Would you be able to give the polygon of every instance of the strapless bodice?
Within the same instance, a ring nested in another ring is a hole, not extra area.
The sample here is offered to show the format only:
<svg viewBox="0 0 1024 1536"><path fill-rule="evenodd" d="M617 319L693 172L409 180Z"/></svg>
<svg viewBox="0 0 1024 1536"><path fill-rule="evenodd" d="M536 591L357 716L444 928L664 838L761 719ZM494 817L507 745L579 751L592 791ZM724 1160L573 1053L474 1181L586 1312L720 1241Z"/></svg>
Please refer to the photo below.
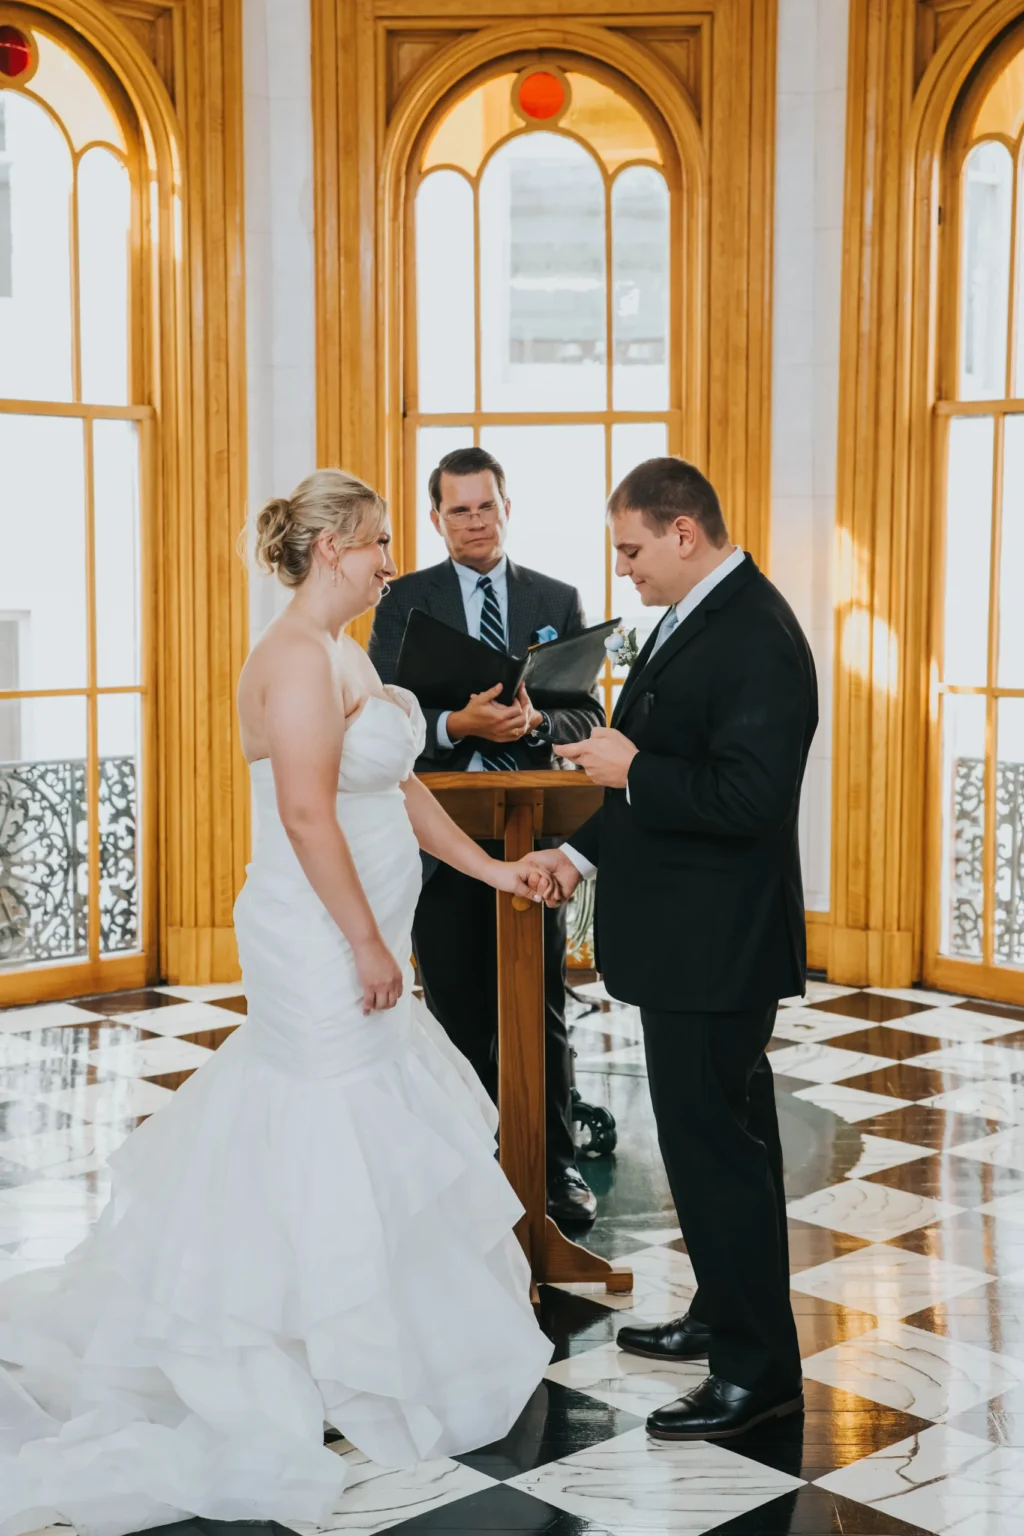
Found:
<svg viewBox="0 0 1024 1536"><path fill-rule="evenodd" d="M338 795L384 793L395 790L410 774L425 742L425 724L418 702L409 691L388 685L386 698L374 694L368 697L345 733L339 773ZM264 758L249 765L256 801L259 826L265 827L267 818L277 820L276 796L270 758Z"/></svg>

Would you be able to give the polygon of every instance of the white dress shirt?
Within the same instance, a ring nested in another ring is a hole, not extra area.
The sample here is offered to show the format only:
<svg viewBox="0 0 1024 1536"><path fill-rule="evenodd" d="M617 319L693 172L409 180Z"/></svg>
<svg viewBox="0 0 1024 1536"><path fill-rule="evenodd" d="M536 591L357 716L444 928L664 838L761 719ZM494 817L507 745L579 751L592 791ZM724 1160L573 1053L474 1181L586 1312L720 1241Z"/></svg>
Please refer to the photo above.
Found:
<svg viewBox="0 0 1024 1536"><path fill-rule="evenodd" d="M468 633L475 639L479 639L484 598L484 592L479 586L480 572L453 561L453 568L459 580ZM507 643L508 637L507 557L503 554L497 565L488 572L500 610ZM436 731L438 746L451 750L455 745L448 735L446 726L451 710L438 715ZM483 767L480 753L476 751L467 766L467 771L481 771Z"/></svg>
<svg viewBox="0 0 1024 1536"><path fill-rule="evenodd" d="M660 622L648 663L671 633L681 625L722 581L742 564L745 557L743 549L737 546L727 558L689 591L674 607L666 611ZM565 842L560 849L586 880L593 878L597 872L597 867L569 844ZM673 612L676 620L666 634L666 621ZM629 800L629 788L627 782L626 793Z"/></svg>

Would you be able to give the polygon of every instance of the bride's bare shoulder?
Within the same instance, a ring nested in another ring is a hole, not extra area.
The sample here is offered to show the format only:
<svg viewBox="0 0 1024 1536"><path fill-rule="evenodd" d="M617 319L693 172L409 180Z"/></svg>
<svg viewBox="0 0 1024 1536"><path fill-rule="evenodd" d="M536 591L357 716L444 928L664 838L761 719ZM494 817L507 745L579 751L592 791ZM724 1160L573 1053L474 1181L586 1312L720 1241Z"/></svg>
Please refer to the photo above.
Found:
<svg viewBox="0 0 1024 1536"><path fill-rule="evenodd" d="M256 641L242 669L239 684L240 697L252 692L262 693L281 684L292 687L305 685L314 688L331 687L336 684L338 670L333 648L325 638L299 624L290 623L283 616L272 623Z"/></svg>

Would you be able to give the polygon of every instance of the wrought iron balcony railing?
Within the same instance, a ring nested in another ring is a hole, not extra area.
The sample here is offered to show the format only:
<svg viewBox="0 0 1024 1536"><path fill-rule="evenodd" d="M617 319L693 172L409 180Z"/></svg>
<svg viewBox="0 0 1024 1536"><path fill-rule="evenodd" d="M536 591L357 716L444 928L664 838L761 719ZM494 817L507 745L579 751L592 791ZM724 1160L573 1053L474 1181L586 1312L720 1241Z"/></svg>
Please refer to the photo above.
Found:
<svg viewBox="0 0 1024 1536"><path fill-rule="evenodd" d="M89 887L86 764L82 758L47 761L0 762L0 967L9 968L72 959L88 956ZM137 784L135 759L128 757L105 757L99 763L100 954L109 955L138 948Z"/></svg>

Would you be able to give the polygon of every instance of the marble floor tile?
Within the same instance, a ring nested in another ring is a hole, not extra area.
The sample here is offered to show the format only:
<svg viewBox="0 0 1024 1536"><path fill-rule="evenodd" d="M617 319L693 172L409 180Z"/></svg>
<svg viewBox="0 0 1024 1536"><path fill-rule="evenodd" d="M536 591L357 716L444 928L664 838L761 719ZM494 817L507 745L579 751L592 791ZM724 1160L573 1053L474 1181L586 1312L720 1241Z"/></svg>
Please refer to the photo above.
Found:
<svg viewBox="0 0 1024 1536"><path fill-rule="evenodd" d="M705 1442L680 1444L652 1441L641 1428L513 1479L512 1485L605 1531L663 1536L697 1536L803 1485L802 1480L768 1468L722 1446Z"/></svg>
<svg viewBox="0 0 1024 1536"><path fill-rule="evenodd" d="M681 1229L676 1225L646 1230L636 1230L622 1233L624 1237L630 1238L638 1245L643 1248L676 1242L682 1239Z"/></svg>
<svg viewBox="0 0 1024 1536"><path fill-rule="evenodd" d="M841 1038L860 1031L863 1027L861 1021L833 1015L827 1015L799 1005L778 1010L772 1038L793 1043L817 1043Z"/></svg>
<svg viewBox="0 0 1024 1536"><path fill-rule="evenodd" d="M964 1114L978 1115L986 1119L1004 1121L1017 1124L1024 1123L1024 1084L1018 1083L983 1080L970 1082L925 1100L930 1105Z"/></svg>
<svg viewBox="0 0 1024 1536"><path fill-rule="evenodd" d="M942 1039L961 1042L980 1041L1014 1033L1020 1029L1020 1022L963 1007L957 1006L931 1009L923 1020L918 1018L911 1027Z"/></svg>
<svg viewBox="0 0 1024 1536"><path fill-rule="evenodd" d="M956 995L914 987L908 988L891 988L869 987L865 989L869 994L894 998L929 1006L953 1006L966 1002L965 998Z"/></svg>
<svg viewBox="0 0 1024 1536"><path fill-rule="evenodd" d="M813 1086L796 1091L793 1097L806 1100L832 1112L848 1123L876 1118L888 1112L907 1107L911 1101L880 1094L851 1089L838 1082Z"/></svg>
<svg viewBox="0 0 1024 1536"><path fill-rule="evenodd" d="M576 1047L589 1050L598 1049L594 1037L608 1041L607 1049L615 1049L624 1044L638 1044L642 1042L643 1034L639 1018L634 1022L629 1015L624 1015L597 1012L574 1018L569 1021L569 1034L580 1036Z"/></svg>
<svg viewBox="0 0 1024 1536"><path fill-rule="evenodd" d="M862 1397L933 1421L963 1411L1024 1383L1024 1363L887 1318L876 1329L803 1360L804 1374L814 1380L855 1393Z"/></svg>
<svg viewBox="0 0 1024 1536"><path fill-rule="evenodd" d="M1015 1076L1018 1081L1024 1081L1024 1068L1020 1051L998 1044L974 1041L953 1044L909 1058L908 1064L949 1072L962 1078L977 1079L1012 1080Z"/></svg>
<svg viewBox="0 0 1024 1536"><path fill-rule="evenodd" d="M841 1044L844 1049L861 1051L882 1057L891 1062L901 1063L929 1051L940 1049L943 1043L939 1038L929 1035L924 1028L919 1031L897 1027L890 1024L861 1024L856 1029L843 1037Z"/></svg>
<svg viewBox="0 0 1024 1536"><path fill-rule="evenodd" d="M950 1154L994 1164L1019 1171L1024 1171L1024 1126L1016 1126L1011 1129L1000 1131L992 1135L950 1147Z"/></svg>
<svg viewBox="0 0 1024 1536"><path fill-rule="evenodd" d="M613 1343L579 1353L549 1367L545 1378L573 1388L599 1400L642 1417L690 1391L704 1380L708 1373L707 1361L679 1362L660 1362L629 1354Z"/></svg>
<svg viewBox="0 0 1024 1536"><path fill-rule="evenodd" d="M863 991L850 993L814 1002L811 1006L826 1013L856 1018L865 1023L894 1023L904 1019L911 1020L907 1026L918 1031L922 1026L922 1019L932 1011L923 1005L905 1000L876 995Z"/></svg>
<svg viewBox="0 0 1024 1536"><path fill-rule="evenodd" d="M885 1058L848 1050L825 1043L810 1042L791 1046L773 1052L771 1059L773 1071L806 1081L831 1084L875 1070L884 1069L892 1064Z"/></svg>
<svg viewBox="0 0 1024 1536"><path fill-rule="evenodd" d="M932 1149L886 1137L864 1134L861 1139L862 1143L860 1157L856 1163L844 1176L848 1179L863 1178L870 1174L886 1170L935 1155Z"/></svg>
<svg viewBox="0 0 1024 1536"><path fill-rule="evenodd" d="M615 1261L625 1267L632 1267L634 1274L634 1291L627 1295L616 1295L605 1290L604 1286L585 1282L560 1283L555 1288L573 1295L586 1297L600 1305L611 1308L623 1315L621 1319L623 1324L635 1319L654 1324L666 1322L684 1315L696 1290L696 1282L688 1255L666 1247L652 1247L621 1256Z"/></svg>
<svg viewBox="0 0 1024 1536"><path fill-rule="evenodd" d="M106 1159L120 1146L130 1133L124 1125L82 1122L67 1128L37 1135L15 1138L2 1143L4 1159L51 1177L65 1178L103 1166Z"/></svg>
<svg viewBox="0 0 1024 1536"><path fill-rule="evenodd" d="M166 1036L183 1036L200 1030L224 1027L229 1021L225 1010L204 1002L185 1002L172 1007L147 1010L128 1015L136 1024L153 1033Z"/></svg>
<svg viewBox="0 0 1024 1536"><path fill-rule="evenodd" d="M892 1063L884 1068L872 1070L845 1080L845 1085L851 1089L880 1094L917 1103L927 1101L963 1085L965 1080L943 1072L932 1070L905 1060Z"/></svg>
<svg viewBox="0 0 1024 1536"><path fill-rule="evenodd" d="M1021 1529L1021 1498L1024 1493L1024 1452L1010 1447L989 1445L981 1438L938 1424L819 1480L816 1485L866 1505L878 1512L939 1536L1015 1536Z"/></svg>
<svg viewBox="0 0 1024 1536"><path fill-rule="evenodd" d="M115 1078L107 1082L76 1088L64 1089L37 1097L36 1102L64 1111L78 1119L92 1121L124 1122L134 1118L141 1118L157 1112L173 1097L171 1091L141 1079Z"/></svg>
<svg viewBox="0 0 1024 1536"><path fill-rule="evenodd" d="M402 1469L386 1468L374 1463L345 1441L337 1441L331 1448L345 1461L348 1478L336 1511L319 1526L298 1522L287 1525L301 1536L324 1536L328 1533L343 1532L347 1536L372 1536L403 1521L438 1509L494 1486L494 1480L474 1469L448 1459L423 1462Z"/></svg>
<svg viewBox="0 0 1024 1536"><path fill-rule="evenodd" d="M152 989L168 997L188 1002L211 1003L227 998L234 998L241 993L241 982L199 985L163 985Z"/></svg>
<svg viewBox="0 0 1024 1536"><path fill-rule="evenodd" d="M875 1242L881 1242L961 1212L961 1206L858 1179L848 1179L788 1204L787 1210L790 1217Z"/></svg>
<svg viewBox="0 0 1024 1536"><path fill-rule="evenodd" d="M1024 1227L1024 1189L1012 1193L999 1196L976 1207L978 1212L994 1217L998 1221L1005 1221Z"/></svg>
<svg viewBox="0 0 1024 1536"><path fill-rule="evenodd" d="M89 1053L88 1061L121 1076L149 1077L164 1073L194 1070L212 1058L213 1051L172 1036L126 1043L113 1050L101 1048Z"/></svg>
<svg viewBox="0 0 1024 1536"><path fill-rule="evenodd" d="M882 1243L867 1246L791 1276L791 1291L826 1299L878 1317L903 1318L945 1299L991 1284L993 1277L980 1269L953 1264Z"/></svg>
<svg viewBox="0 0 1024 1536"><path fill-rule="evenodd" d="M28 1035L0 1034L0 1069L27 1067L33 1064L46 1062L54 1056L53 1048L44 1046Z"/></svg>
<svg viewBox="0 0 1024 1536"><path fill-rule="evenodd" d="M598 1053L580 1053L577 1057L577 1066L581 1069L600 1067L606 1070L613 1066L636 1066L643 1067L645 1063L645 1048L642 1044L630 1044Z"/></svg>
<svg viewBox="0 0 1024 1536"><path fill-rule="evenodd" d="M782 999L780 1006L784 1007L795 1006L805 1006L842 997L855 995L859 989L813 980L808 980L805 993L801 996Z"/></svg>
<svg viewBox="0 0 1024 1536"><path fill-rule="evenodd" d="M0 1010L0 1034L19 1033L61 1027L70 1024L95 1023L101 1015L97 1012L71 1003L47 1003L12 1009Z"/></svg>

